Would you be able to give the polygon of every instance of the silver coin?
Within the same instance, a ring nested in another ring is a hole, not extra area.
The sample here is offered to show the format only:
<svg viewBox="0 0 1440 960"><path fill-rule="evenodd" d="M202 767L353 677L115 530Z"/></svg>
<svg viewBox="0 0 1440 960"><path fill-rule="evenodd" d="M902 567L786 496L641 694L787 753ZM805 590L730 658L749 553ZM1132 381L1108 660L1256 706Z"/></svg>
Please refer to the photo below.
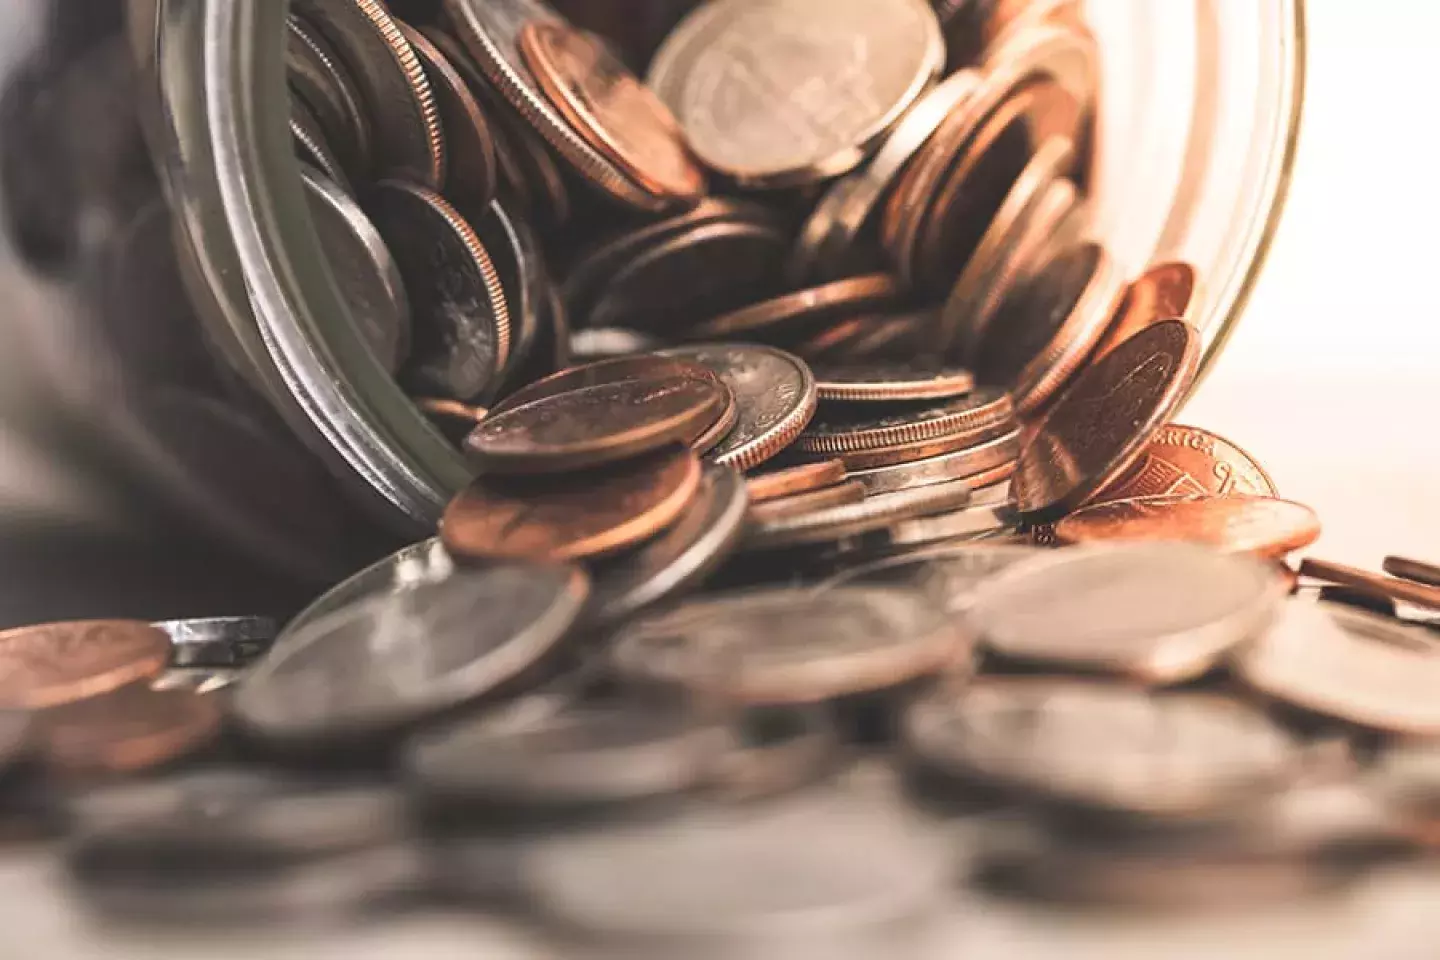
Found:
<svg viewBox="0 0 1440 960"><path fill-rule="evenodd" d="M1226 814L1259 805L1295 783L1303 768L1297 747L1290 735L1262 712L1240 701L1210 694L1154 693L1126 685L1043 678L986 678L963 688L942 687L911 705L903 720L903 733L908 748L920 762L947 773L1083 809L1155 817L1191 817Z"/></svg>
<svg viewBox="0 0 1440 960"><path fill-rule="evenodd" d="M745 480L732 468L709 463L702 473L699 490L680 518L657 538L626 554L598 561L592 568L592 591L586 618L587 623L601 626L617 623L643 609L674 596L703 579L735 547L742 532L748 504Z"/></svg>
<svg viewBox="0 0 1440 960"><path fill-rule="evenodd" d="M852 471L846 476L861 483L869 494L878 494L968 478L1013 462L1020 451L1020 432L1016 429L979 445L928 458L868 469Z"/></svg>
<svg viewBox="0 0 1440 960"><path fill-rule="evenodd" d="M739 0L717 0L692 13L671 33L651 63L647 81L674 113L699 159L744 186L778 187L819 181L851 170L937 76L944 63L944 44L934 12L924 0L783 0L760 4Z"/></svg>
<svg viewBox="0 0 1440 960"><path fill-rule="evenodd" d="M473 223L475 233L491 257L506 301L511 327L509 354L504 371L507 381L520 368L526 365L544 322L543 313L547 310L551 287L543 249L538 238L528 224L508 212L499 201L492 201Z"/></svg>
<svg viewBox="0 0 1440 960"><path fill-rule="evenodd" d="M815 589L822 592L840 586L898 586L921 590L954 614L968 610L985 583L1007 568L1044 555L1040 548L1017 545L963 544L875 560L844 571L823 582Z"/></svg>
<svg viewBox="0 0 1440 960"><path fill-rule="evenodd" d="M657 351L663 355L693 361L713 371L731 391L737 406L737 420L731 430L707 455L710 460L742 471L751 469L783 450L806 427L818 404L816 384L808 365L798 357L773 347L747 344L698 344Z"/></svg>
<svg viewBox="0 0 1440 960"><path fill-rule="evenodd" d="M404 763L413 784L429 798L450 803L470 801L531 807L535 805L567 806L613 804L640 801L690 790L705 780L730 741L725 727L700 715L690 704L673 700L634 698L574 704L519 724L511 717L497 722L486 716L429 734L411 743Z"/></svg>
<svg viewBox="0 0 1440 960"><path fill-rule="evenodd" d="M240 668L210 667L172 667L151 681L150 688L157 691L180 690L202 695L218 693L236 685L244 678L246 671Z"/></svg>
<svg viewBox="0 0 1440 960"><path fill-rule="evenodd" d="M360 600L297 627L258 664L240 686L233 703L235 716L253 735L278 746L309 746L328 741L349 742L392 735L415 723L491 694L550 655L579 615L588 591L588 578L577 568L506 562L479 569L461 569L442 579L426 581L393 593Z"/></svg>
<svg viewBox="0 0 1440 960"><path fill-rule="evenodd" d="M273 618L261 616L233 616L160 621L153 624L170 636L173 646L172 665L180 667L230 667L246 663L267 651L278 634L279 626Z"/></svg>
<svg viewBox="0 0 1440 960"><path fill-rule="evenodd" d="M659 346L660 341L648 334L626 328L614 327L595 327L574 330L570 333L569 348L574 364L579 364L633 354L651 352Z"/></svg>
<svg viewBox="0 0 1440 960"><path fill-rule="evenodd" d="M400 271L381 235L353 198L326 176L306 166L302 168L312 218L333 277L348 308L349 318L385 369L393 374L408 354L411 331L410 305Z"/></svg>
<svg viewBox="0 0 1440 960"><path fill-rule="evenodd" d="M888 688L962 664L972 655L972 638L965 626L915 590L845 587L818 596L812 591L784 588L748 591L704 599L692 606L634 622L619 632L612 654L618 669L627 675L678 684L724 697L735 703L806 703Z"/></svg>
<svg viewBox="0 0 1440 960"><path fill-rule="evenodd" d="M836 766L841 757L842 748L835 722L826 705L759 706L742 711L732 730L733 743L720 758L712 775L711 791L726 801L749 800L776 796L817 782Z"/></svg>
<svg viewBox="0 0 1440 960"><path fill-rule="evenodd" d="M421 584L443 581L455 572L455 564L437 536L403 548L354 574L320 596L287 623L276 638L275 647L285 646L297 632L327 615L365 600L405 591Z"/></svg>
<svg viewBox="0 0 1440 960"><path fill-rule="evenodd" d="M1281 581L1265 563L1243 556L1230 556L1189 544L1169 543L1140 546L1119 544L1056 551L1046 558L1017 567L996 578L973 607L971 617L987 647L1013 659L1072 668L1121 674L1151 683L1173 683L1197 677L1215 666L1228 652L1263 632L1279 612L1285 592Z"/></svg>
<svg viewBox="0 0 1440 960"><path fill-rule="evenodd" d="M906 520L952 511L967 504L971 497L971 488L962 481L953 481L868 497L861 502L814 511L803 515L754 522L748 526L742 548L748 550L766 550L797 545L832 542L887 528Z"/></svg>
<svg viewBox="0 0 1440 960"><path fill-rule="evenodd" d="M356 178L368 177L372 164L373 137L361 93L335 50L320 32L301 18L291 15L287 20L286 66L289 86L314 114L327 142L333 147L347 174Z"/></svg>
<svg viewBox="0 0 1440 960"><path fill-rule="evenodd" d="M876 540L882 540L890 548L910 548L948 541L974 541L1014 532L1020 520L1014 502L1009 495L1009 485L1007 481L973 491L970 503L958 510L905 520L873 535Z"/></svg>
<svg viewBox="0 0 1440 960"><path fill-rule="evenodd" d="M318 120L307 104L293 96L290 101L290 111L289 126L297 157L305 163L319 171L347 194L353 194L353 185L339 158L330 145Z"/></svg>

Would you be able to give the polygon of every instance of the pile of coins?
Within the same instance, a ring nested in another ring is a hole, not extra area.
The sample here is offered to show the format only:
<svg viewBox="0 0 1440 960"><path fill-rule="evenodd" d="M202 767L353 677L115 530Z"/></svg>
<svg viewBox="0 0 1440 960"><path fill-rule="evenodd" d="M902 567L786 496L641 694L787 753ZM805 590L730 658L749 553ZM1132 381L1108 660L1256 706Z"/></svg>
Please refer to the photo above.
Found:
<svg viewBox="0 0 1440 960"><path fill-rule="evenodd" d="M292 134L331 271L374 354L476 466L432 537L346 579L279 628L271 617L57 623L0 632L0 822L41 837L66 836L66 872L81 903L123 920L252 922L448 904L529 916L575 935L706 947L887 936L944 904L957 874L985 891L1077 903L1168 908L1315 896L1432 849L1440 836L1440 667L1433 630L1412 607L1440 609L1440 569L1395 557L1386 577L1307 559L1299 571L1329 585L1302 587L1285 558L1320 535L1314 512L1284 498L1251 455L1215 433L1171 422L1199 369L1197 271L1170 261L1130 279L1086 230L1097 73L1095 44L1072 4L830 0L728 0L609 21L604 3L569 5L624 44L620 52L536 0L293 0L286 39Z"/></svg>

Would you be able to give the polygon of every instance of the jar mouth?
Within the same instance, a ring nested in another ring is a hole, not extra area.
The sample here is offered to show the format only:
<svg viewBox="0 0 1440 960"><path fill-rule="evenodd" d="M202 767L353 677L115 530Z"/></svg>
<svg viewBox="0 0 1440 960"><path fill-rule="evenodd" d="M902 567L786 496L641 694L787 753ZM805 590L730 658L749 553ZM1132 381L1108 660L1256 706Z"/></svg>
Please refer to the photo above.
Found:
<svg viewBox="0 0 1440 960"><path fill-rule="evenodd" d="M386 528L410 539L433 530L447 502L473 475L463 456L408 397L347 321L346 306L310 216L287 122L284 45L289 3L231 3L220 0L135 0L136 47L159 87L162 172L177 215L177 231L191 263L189 283L208 336L272 403L288 424ZM1247 92L1256 103L1246 129L1219 129L1217 115L1231 101L1209 96L1204 83L1224 70L1233 97L1225 18L1239 15L1217 0L1192 0L1193 34L1192 121L1176 150L1180 172L1151 236L1132 244L1121 265L1135 273L1156 259L1206 259L1205 293L1194 318L1203 338L1202 379L1230 337L1264 264L1283 210L1299 138L1305 62L1304 0L1272 0L1257 6L1254 48L1243 56L1260 85ZM1218 134L1246 144L1242 185L1235 181L1232 156L1217 164L1207 141ZM1226 189L1222 226L1193 224L1208 198ZM1116 0L1087 0L1087 11L1130 7ZM1199 190L1176 185L1191 175L1198 178Z"/></svg>

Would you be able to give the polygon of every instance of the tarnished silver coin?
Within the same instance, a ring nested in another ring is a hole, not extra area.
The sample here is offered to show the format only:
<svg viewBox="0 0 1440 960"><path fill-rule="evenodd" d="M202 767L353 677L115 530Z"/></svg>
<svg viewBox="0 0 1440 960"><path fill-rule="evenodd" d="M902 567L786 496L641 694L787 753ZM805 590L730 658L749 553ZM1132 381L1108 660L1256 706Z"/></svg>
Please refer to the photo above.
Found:
<svg viewBox="0 0 1440 960"><path fill-rule="evenodd" d="M444 184L446 172L445 140L437 105L419 59L381 0L294 0L293 13L318 30L333 47L361 92L367 115L374 127L374 175L400 177L437 190Z"/></svg>
<svg viewBox="0 0 1440 960"><path fill-rule="evenodd" d="M444 580L454 572L455 564L437 536L405 547L352 575L321 595L283 626L275 641L275 646L283 646L310 624L329 614L361 601L405 591L419 585Z"/></svg>
<svg viewBox="0 0 1440 960"><path fill-rule="evenodd" d="M303 19L292 14L287 19L286 65L288 84L314 115L325 136L349 176L356 179L368 176L371 170L374 144L370 121L361 92L338 54L322 33Z"/></svg>
<svg viewBox="0 0 1440 960"><path fill-rule="evenodd" d="M443 579L425 581L404 590L355 602L297 627L258 664L239 689L233 702L234 714L251 735L278 747L306 747L328 742L354 742L393 735L418 722L488 695L549 656L579 615L588 591L588 577L575 567L500 562L480 569L458 569Z"/></svg>
<svg viewBox="0 0 1440 960"><path fill-rule="evenodd" d="M494 199L499 177L495 148L489 122L466 79L440 48L421 32L401 22L399 28L419 60L432 92L444 131L447 155L446 195L467 211L474 211L484 207Z"/></svg>
<svg viewBox="0 0 1440 960"><path fill-rule="evenodd" d="M987 678L959 688L943 686L914 703L905 714L903 729L906 747L921 764L958 777L1087 810L1152 817L1192 817L1227 814L1256 806L1292 785L1304 769L1294 738L1264 713L1242 701L1205 693L1153 693L1127 685L1046 678Z"/></svg>
<svg viewBox="0 0 1440 960"><path fill-rule="evenodd" d="M278 634L279 626L273 618L262 616L227 616L163 621L153 624L170 636L173 644L172 665L179 667L230 667L250 662L268 650Z"/></svg>
<svg viewBox="0 0 1440 960"><path fill-rule="evenodd" d="M933 457L863 470L851 471L848 476L862 484L871 495L973 477L1015 461L1020 451L1020 434L1018 429L971 447Z"/></svg>
<svg viewBox="0 0 1440 960"><path fill-rule="evenodd" d="M509 354L503 371L504 385L497 393L502 396L512 380L517 379L521 371L542 370L541 376L550 372L548 358L532 358L531 354L541 336L552 287L539 239L525 221L512 215L499 201L493 201L472 222L475 233L490 256L505 295L511 330Z"/></svg>
<svg viewBox="0 0 1440 960"><path fill-rule="evenodd" d="M302 167L311 213L328 264L349 311L349 318L382 365L392 374L401 366L408 352L411 338L410 303L400 269L381 235L356 201L326 176L308 167Z"/></svg>
<svg viewBox="0 0 1440 960"><path fill-rule="evenodd" d="M958 510L903 520L874 535L889 549L902 549L941 543L945 541L975 541L1003 535L1014 531L1019 523L1019 516L1009 495L1008 481L973 490L970 502Z"/></svg>
<svg viewBox="0 0 1440 960"><path fill-rule="evenodd" d="M754 522L748 527L742 546L744 550L765 550L797 545L832 542L886 528L905 520L952 511L965 505L971 498L971 488L963 481L953 481L870 496L858 503L833 507L801 515Z"/></svg>
<svg viewBox="0 0 1440 960"><path fill-rule="evenodd" d="M1014 568L994 580L973 607L971 618L989 649L1010 658L1066 668L1119 674L1152 683L1175 683L1206 673L1234 648L1260 634L1277 615L1286 590L1267 564L1245 557L1231 556L1186 544L1172 543L1056 551L1046 558Z"/></svg>
<svg viewBox="0 0 1440 960"><path fill-rule="evenodd" d="M974 643L967 627L915 590L844 587L822 594L779 587L706 598L687 611L684 607L630 624L619 633L613 653L617 668L627 675L668 682L740 703L808 703L888 688L956 666L970 658Z"/></svg>
<svg viewBox="0 0 1440 960"><path fill-rule="evenodd" d="M627 553L594 562L591 569L593 583L586 619L587 623L606 625L617 623L639 611L677 595L706 577L737 544L743 528L748 502L744 478L732 468L716 464L704 466L698 490L677 521L657 537Z"/></svg>
<svg viewBox="0 0 1440 960"><path fill-rule="evenodd" d="M738 0L719 0L692 13L670 35L651 63L647 80L674 113L699 159L745 187L774 187L816 182L857 167L874 143L935 79L944 62L944 44L934 12L924 0L783 0L761 4Z"/></svg>
<svg viewBox="0 0 1440 960"><path fill-rule="evenodd" d="M990 579L1013 566L1044 555L1040 548L1018 545L965 544L931 549L900 556L879 559L845 570L825 581L816 588L820 593L839 586L899 586L923 591L953 614L968 610L983 587Z"/></svg>
<svg viewBox="0 0 1440 960"><path fill-rule="evenodd" d="M816 410L817 394L814 378L804 361L780 349L761 345L720 343L684 346L658 351L663 355L698 363L715 373L730 390L737 403L737 420L731 430L707 455L712 461L744 471L763 463L788 446L806 427Z"/></svg>
<svg viewBox="0 0 1440 960"><path fill-rule="evenodd" d="M305 102L292 95L289 107L289 127L296 155L303 162L319 171L348 194L353 192L353 185L340 160L330 145L318 120Z"/></svg>
<svg viewBox="0 0 1440 960"><path fill-rule="evenodd" d="M439 194L413 183L387 179L373 186L364 197L364 209L381 233L397 263L411 302L413 329L411 357L402 378L422 392L464 401L481 397L495 387L509 354L511 333L507 299L493 261L472 226Z"/></svg>
<svg viewBox="0 0 1440 960"><path fill-rule="evenodd" d="M818 414L796 442L798 449L811 453L841 454L891 447L960 434L967 434L1014 423L1014 409L1009 395L1001 391L986 388L957 398L936 402L905 404L829 405Z"/></svg>

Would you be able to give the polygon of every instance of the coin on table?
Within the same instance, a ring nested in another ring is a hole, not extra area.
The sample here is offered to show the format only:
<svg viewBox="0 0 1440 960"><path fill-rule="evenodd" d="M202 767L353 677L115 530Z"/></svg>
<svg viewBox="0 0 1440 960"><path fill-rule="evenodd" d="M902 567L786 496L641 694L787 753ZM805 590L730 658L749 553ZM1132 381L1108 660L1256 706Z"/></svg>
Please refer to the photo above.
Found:
<svg viewBox="0 0 1440 960"><path fill-rule="evenodd" d="M1142 456L1131 470L1095 496L1094 501L1127 499L1150 496L1181 495L1249 496L1274 497L1279 494L1274 482L1253 457L1229 440L1204 429L1176 424L1169 424L1156 431Z"/></svg>
<svg viewBox="0 0 1440 960"><path fill-rule="evenodd" d="M820 584L815 590L823 592L834 587L849 585L886 587L897 586L921 590L953 614L968 610L989 580L1010 567L1044 555L1039 549L1027 546L964 544L957 546L936 547L896 557L881 558L843 571Z"/></svg>
<svg viewBox="0 0 1440 960"><path fill-rule="evenodd" d="M329 267L348 310L348 319L386 370L393 373L402 365L409 349L412 332L410 305L401 271L379 231L352 197L322 173L302 164L310 213Z"/></svg>
<svg viewBox="0 0 1440 960"><path fill-rule="evenodd" d="M702 322L684 329L683 334L689 340L713 340L758 338L783 343L792 342L846 314L863 312L890 305L896 300L900 288L889 274L875 273L833 281L823 285L781 295Z"/></svg>
<svg viewBox="0 0 1440 960"><path fill-rule="evenodd" d="M818 394L821 400L866 402L946 399L970 393L974 386L974 376L964 368L931 363L872 362L845 364L828 363L815 365Z"/></svg>
<svg viewBox="0 0 1440 960"><path fill-rule="evenodd" d="M466 438L465 447L470 457L486 471L510 474L553 474L606 465L649 453L673 443L691 444L723 414L731 397L728 388L716 378L681 375L659 378L612 380L547 396L492 414Z"/></svg>
<svg viewBox="0 0 1440 960"><path fill-rule="evenodd" d="M548 399L573 390L620 382L658 380L686 377L698 379L718 379L710 369L697 363L652 353L641 353L576 365L526 385L506 396L493 406L492 413L499 413L537 400Z"/></svg>
<svg viewBox="0 0 1440 960"><path fill-rule="evenodd" d="M435 99L418 56L380 0L297 0L292 12L317 29L334 48L358 86L375 131L375 175L406 179L437 190L446 182L445 137Z"/></svg>
<svg viewBox="0 0 1440 960"><path fill-rule="evenodd" d="M971 498L971 488L963 481L953 481L866 497L860 502L813 511L796 516L754 520L748 527L742 547L747 550L765 550L798 545L831 542L883 529L913 518L930 516L962 508Z"/></svg>
<svg viewBox="0 0 1440 960"><path fill-rule="evenodd" d="M404 377L422 392L435 393L462 401L477 398L493 388L508 358L511 334L507 301L495 265L472 226L440 195L417 184L390 180L373 185L365 195L364 206L397 262L411 306L413 331L411 359Z"/></svg>
<svg viewBox="0 0 1440 960"><path fill-rule="evenodd" d="M113 620L94 620L50 623L9 629L0 633L0 709L43 709L96 696L158 675L167 665L171 655L171 641L166 632L141 621Z"/></svg>
<svg viewBox="0 0 1440 960"><path fill-rule="evenodd" d="M43 715L40 743L43 764L54 774L64 777L81 777L133 773L163 765L193 753L213 742L220 732L221 710L214 698L183 690L156 690L135 686L57 707Z"/></svg>
<svg viewBox="0 0 1440 960"><path fill-rule="evenodd" d="M639 209L656 210L666 206L668 198L661 198L641 187L606 156L597 150L557 111L526 64L520 45L520 36L527 24L557 22L558 16L540 0L444 0L445 18L491 85L542 139L585 180L607 195Z"/></svg>
<svg viewBox="0 0 1440 960"><path fill-rule="evenodd" d="M1233 648L1259 635L1277 615L1284 594L1283 585L1265 563L1184 544L1146 544L1057 551L1048 558L1015 568L991 581L970 615L985 644L997 653L1016 660L1082 670L1118 674L1151 683L1175 683L1205 674Z"/></svg>
<svg viewBox="0 0 1440 960"><path fill-rule="evenodd" d="M1345 565L1308 557L1302 560L1299 571L1301 575L1341 584L1370 596L1398 601L1432 609L1440 609L1440 587L1384 575Z"/></svg>
<svg viewBox="0 0 1440 960"><path fill-rule="evenodd" d="M738 703L808 703L892 687L963 663L972 653L972 639L966 627L914 590L839 587L822 594L780 587L704 599L695 616L688 616L684 608L632 623L619 633L613 652L617 668L628 675L675 683Z"/></svg>
<svg viewBox="0 0 1440 960"><path fill-rule="evenodd" d="M1151 326L1079 374L1041 422L1033 439L1022 450L1014 483L1017 505L1027 522L1051 521L1080 505L1129 467L1143 452L1155 430L1170 418L1191 384L1199 365L1199 333L1182 321L1170 319Z"/></svg>
<svg viewBox="0 0 1440 960"><path fill-rule="evenodd" d="M763 345L722 343L693 345L665 349L661 355L698 364L711 370L730 390L738 405L736 426L707 454L712 461L747 471L769 459L790 445L812 419L817 405L816 385L810 368L800 359L784 351Z"/></svg>
<svg viewBox="0 0 1440 960"><path fill-rule="evenodd" d="M780 293L784 288L781 269L789 241L787 233L768 218L726 217L690 226L652 245L618 267L599 291L589 309L576 315L582 326L617 326L670 335L677 334L696 319L717 316Z"/></svg>
<svg viewBox="0 0 1440 960"><path fill-rule="evenodd" d="M646 541L675 523L691 501L700 484L701 466L692 451L677 447L577 476L516 478L507 483L481 478L459 493L447 507L441 524L441 539L450 554L465 559L522 558L541 560L564 560L595 557L615 553Z"/></svg>
<svg viewBox="0 0 1440 960"><path fill-rule="evenodd" d="M442 125L448 157L445 194L469 211L481 209L494 200L499 180L498 164L490 123L465 78L442 50L421 32L406 24L396 23L418 59L431 89Z"/></svg>
<svg viewBox="0 0 1440 960"><path fill-rule="evenodd" d="M964 396L938 403L859 405L827 405L795 441L795 447L803 452L841 456L851 468L859 465L847 457L854 452L906 445L990 428L1013 421L1013 406L1009 395L1000 390L978 389Z"/></svg>
<svg viewBox="0 0 1440 960"><path fill-rule="evenodd" d="M605 47L603 41L554 19L527 22L518 33L517 45L528 68L553 105L582 137L640 186L666 201L695 201L705 192L705 177L687 151L680 130L668 108Z"/></svg>
<svg viewBox="0 0 1440 960"><path fill-rule="evenodd" d="M586 618L588 623L604 625L616 623L645 608L677 595L705 578L730 552L738 542L743 529L748 501L745 481L733 468L708 463L702 470L698 491L673 525L650 542L612 558L599 560L592 567L593 586Z"/></svg>
<svg viewBox="0 0 1440 960"><path fill-rule="evenodd" d="M765 502L838 484L846 478L846 471L843 462L837 459L830 459L784 467L752 474L746 480L747 493L752 504Z"/></svg>
<svg viewBox="0 0 1440 960"><path fill-rule="evenodd" d="M279 626L273 618L264 616L227 616L171 620L153 624L170 637L173 647L173 665L180 667L231 667L250 662L269 649L278 634Z"/></svg>
<svg viewBox="0 0 1440 960"><path fill-rule="evenodd" d="M824 509L858 503L865 499L867 492L865 486L853 480L846 480L840 483L819 489L778 498L750 506L749 517L751 523L759 524L804 516Z"/></svg>
<svg viewBox="0 0 1440 960"><path fill-rule="evenodd" d="M708 792L727 802L774 798L817 783L835 768L843 753L836 724L826 705L762 705L743 709L732 724L731 743L717 763Z"/></svg>
<svg viewBox="0 0 1440 960"><path fill-rule="evenodd" d="M759 6L740 0L725 0L696 10L675 28L652 60L647 81L678 119L694 152L707 165L745 187L780 187L820 181L857 167L875 140L886 132L936 77L944 62L944 44L933 12L924 0L784 0ZM776 96L773 91L804 91L803 98Z"/></svg>
<svg viewBox="0 0 1440 960"><path fill-rule="evenodd" d="M964 779L1082 810L1159 818L1189 818L1227 814L1259 806L1295 783L1303 769L1298 746L1290 735L1263 712L1239 700L1203 693L1155 693L1125 685L1039 677L1035 678L985 678L958 689L943 685L913 704L904 716L903 735L909 754L925 766Z"/></svg>
<svg viewBox="0 0 1440 960"><path fill-rule="evenodd" d="M404 762L407 777L429 802L518 806L532 811L537 807L579 807L631 803L682 793L702 783L730 741L725 727L677 698L620 697L578 704L522 721L487 714L422 736L408 745Z"/></svg>
<svg viewBox="0 0 1440 960"><path fill-rule="evenodd" d="M1191 319L1198 299L1196 270L1186 262L1174 261L1154 265L1130 284L1095 352L1096 357L1102 357L1134 334L1160 320L1170 318Z"/></svg>
<svg viewBox="0 0 1440 960"><path fill-rule="evenodd" d="M367 177L371 171L374 145L371 123L359 88L335 49L321 32L300 17L293 14L287 17L286 74L290 87L309 109L347 174L356 179Z"/></svg>
<svg viewBox="0 0 1440 960"><path fill-rule="evenodd" d="M1432 694L1440 680L1440 661L1432 649L1416 650L1403 623L1356 611L1297 600L1286 602L1281 618L1261 637L1237 651L1232 668L1241 679L1260 692L1303 709L1365 727L1396 734L1427 736L1440 735L1440 706ZM1394 643L1384 638L1392 631L1396 635Z"/></svg>
<svg viewBox="0 0 1440 960"><path fill-rule="evenodd" d="M1384 571L1394 576L1431 586L1440 586L1440 567L1418 560L1395 556L1387 556L1382 563Z"/></svg>
<svg viewBox="0 0 1440 960"><path fill-rule="evenodd" d="M1109 501L1081 508L1055 523L1055 536L1063 543L1083 543L1109 541L1183 541L1207 545L1222 551L1278 558L1314 542L1320 534L1319 520L1309 507L1290 501L1267 497L1177 497L1171 496Z"/></svg>
<svg viewBox="0 0 1440 960"><path fill-rule="evenodd" d="M1084 243L1055 254L1048 264L1010 294L990 328L977 345L972 360L979 380L1011 389L1018 412L1029 416L1045 408L1088 359L1122 292L1124 283L1117 266L1099 244Z"/></svg>
<svg viewBox="0 0 1440 960"><path fill-rule="evenodd" d="M424 582L399 592L357 601L300 626L255 667L239 688L232 704L236 717L250 734L277 747L305 747L389 737L415 724L493 694L552 654L580 613L588 592L588 577L573 566L504 562L478 569L459 569L441 579Z"/></svg>
<svg viewBox="0 0 1440 960"><path fill-rule="evenodd" d="M957 480L967 480L1014 462L1020 450L1019 431L1015 430L975 446L929 458L887 466L851 471L849 476L860 483L869 494L877 494ZM972 486L986 486L990 484L977 480L970 480ZM1004 478L985 478L992 483Z"/></svg>

